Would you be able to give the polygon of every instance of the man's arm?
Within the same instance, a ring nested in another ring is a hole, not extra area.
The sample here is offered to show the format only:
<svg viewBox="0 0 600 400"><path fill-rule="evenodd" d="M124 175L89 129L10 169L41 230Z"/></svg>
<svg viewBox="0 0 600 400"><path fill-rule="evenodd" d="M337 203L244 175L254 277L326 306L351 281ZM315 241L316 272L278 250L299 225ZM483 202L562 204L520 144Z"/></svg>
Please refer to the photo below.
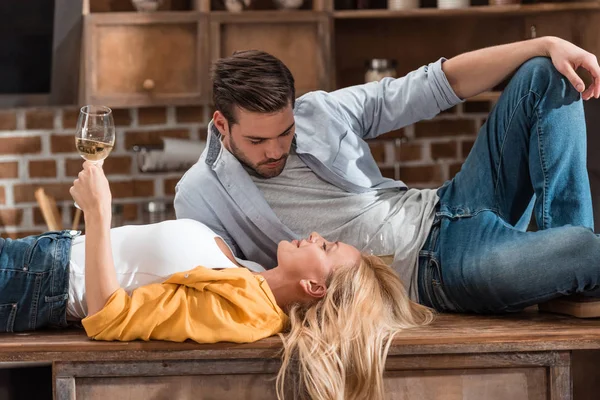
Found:
<svg viewBox="0 0 600 400"><path fill-rule="evenodd" d="M558 71L565 75L579 92L583 92L585 87L581 78L574 72L577 68L582 67L589 71L595 80L582 95L585 100L600 96L600 69L594 55L564 40L554 37L544 37L530 40L491 47L462 54L448 60L443 64L442 68L455 93L461 98L468 98L489 90L498 84L517 69L522 64L532 58L539 56L550 57Z"/></svg>
<svg viewBox="0 0 600 400"><path fill-rule="evenodd" d="M111 212L111 197L109 185L101 167L85 161L83 168L69 191L84 213L86 229L85 252L85 286L88 315L93 315L103 308L113 293L120 288L116 275L112 253L110 238Z"/></svg>

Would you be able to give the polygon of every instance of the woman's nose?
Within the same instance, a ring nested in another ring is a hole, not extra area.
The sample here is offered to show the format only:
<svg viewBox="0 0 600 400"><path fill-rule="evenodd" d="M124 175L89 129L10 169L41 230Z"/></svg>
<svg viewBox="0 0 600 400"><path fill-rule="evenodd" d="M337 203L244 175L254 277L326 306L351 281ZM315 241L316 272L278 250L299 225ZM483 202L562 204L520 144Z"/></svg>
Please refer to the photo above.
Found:
<svg viewBox="0 0 600 400"><path fill-rule="evenodd" d="M320 239L321 238L319 234L316 232L312 232L309 236L309 242L313 242Z"/></svg>

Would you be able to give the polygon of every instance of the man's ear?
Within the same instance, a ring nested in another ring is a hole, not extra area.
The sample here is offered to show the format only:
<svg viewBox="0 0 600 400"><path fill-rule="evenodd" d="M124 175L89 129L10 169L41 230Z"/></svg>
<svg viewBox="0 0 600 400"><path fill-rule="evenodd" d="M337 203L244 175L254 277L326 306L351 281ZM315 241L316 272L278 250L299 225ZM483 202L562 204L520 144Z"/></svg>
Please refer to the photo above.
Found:
<svg viewBox="0 0 600 400"><path fill-rule="evenodd" d="M300 285L303 291L310 297L318 299L324 297L326 293L326 289L325 285L312 280L301 280Z"/></svg>
<svg viewBox="0 0 600 400"><path fill-rule="evenodd" d="M221 112L217 110L217 111L214 112L213 117L213 123L215 127L216 127L223 137L227 137L230 131L229 123L225 117Z"/></svg>

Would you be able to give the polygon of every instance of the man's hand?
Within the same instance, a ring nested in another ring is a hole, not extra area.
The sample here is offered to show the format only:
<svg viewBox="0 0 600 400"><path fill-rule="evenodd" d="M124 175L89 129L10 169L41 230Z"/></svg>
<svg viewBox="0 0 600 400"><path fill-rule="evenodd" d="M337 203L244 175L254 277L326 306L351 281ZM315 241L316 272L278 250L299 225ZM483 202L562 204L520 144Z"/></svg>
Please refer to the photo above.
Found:
<svg viewBox="0 0 600 400"><path fill-rule="evenodd" d="M588 52L563 39L553 37L548 40L547 54L551 59L556 69L564 75L579 92L583 92L582 95L583 100L587 100L592 97L599 98L600 94L600 69L597 58L594 54ZM586 69L594 80L586 90L583 80L574 72L581 67Z"/></svg>
<svg viewBox="0 0 600 400"><path fill-rule="evenodd" d="M97 218L101 217L106 218L110 221L111 211L111 203L112 199L109 185L101 166L101 163L94 164L88 161L83 163L83 169L80 173L70 189L70 193L79 207L83 210L86 215L91 214Z"/></svg>

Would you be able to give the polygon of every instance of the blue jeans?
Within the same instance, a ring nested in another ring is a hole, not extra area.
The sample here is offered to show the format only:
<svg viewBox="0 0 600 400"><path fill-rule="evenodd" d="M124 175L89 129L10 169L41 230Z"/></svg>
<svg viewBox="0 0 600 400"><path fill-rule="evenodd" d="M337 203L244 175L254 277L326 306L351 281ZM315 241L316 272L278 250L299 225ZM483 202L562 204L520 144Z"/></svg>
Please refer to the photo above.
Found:
<svg viewBox="0 0 600 400"><path fill-rule="evenodd" d="M421 302L440 311L488 313L512 312L563 295L592 291L600 286L600 238L593 233L593 218L590 189L586 166L586 130L582 102L579 94L546 58L535 58L525 63L515 74L482 128L472 150L460 171L453 180L445 183L438 191L440 199L434 224L419 258L419 293ZM532 212L540 231L526 232Z"/></svg>
<svg viewBox="0 0 600 400"><path fill-rule="evenodd" d="M0 247L0 332L15 332L39 329L45 327L67 327L66 308L68 299L69 277L69 267L72 238L80 233L76 231L57 231L15 240L5 239Z"/></svg>

